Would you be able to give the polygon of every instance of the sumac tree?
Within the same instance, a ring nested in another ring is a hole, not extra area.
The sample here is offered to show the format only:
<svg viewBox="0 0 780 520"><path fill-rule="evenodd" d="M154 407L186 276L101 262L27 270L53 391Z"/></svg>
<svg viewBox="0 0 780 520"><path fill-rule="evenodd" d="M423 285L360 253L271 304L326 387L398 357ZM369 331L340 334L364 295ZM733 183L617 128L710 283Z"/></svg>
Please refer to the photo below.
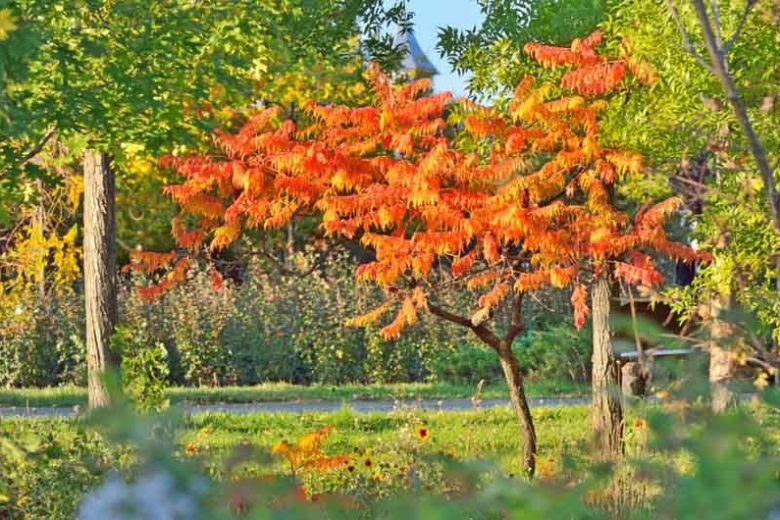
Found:
<svg viewBox="0 0 780 520"><path fill-rule="evenodd" d="M574 88L575 95L563 96L560 87L523 79L506 110L463 101L452 104L449 93L433 94L426 79L395 87L375 66L370 70L376 103L365 107L306 105L307 122L279 121L278 109L261 110L236 133L216 133L217 153L164 159L184 177L183 183L167 187L167 192L182 208L172 227L180 249L170 253L138 253L135 268L149 271L170 267L158 284L142 289L151 297L184 277L191 252L225 249L249 228L277 228L301 213L320 215L325 233L357 240L374 252L374 259L357 267L357 278L377 283L387 291L385 303L348 323L360 326L388 318L381 334L394 339L424 311L467 328L498 354L519 424L522 468L531 476L535 469L536 435L519 365L510 345L523 330L522 296L546 286L570 291L576 327L583 325L589 312L588 288L592 280L614 273L630 284L656 284L662 279L645 250L660 251L676 257L691 257L691 251L668 240L662 225L665 216L676 208L675 199L642 210L632 219L610 203L609 187L622 176L641 174L643 160L635 154L600 145L598 113L604 102L593 97L627 84L630 69L638 80L646 79L641 68L627 60L608 60L594 51L602 36L597 32L565 49L534 44L526 51L542 63L570 68L562 77L563 88ZM441 296L444 286L461 285L477 293L473 310L449 309Z"/></svg>

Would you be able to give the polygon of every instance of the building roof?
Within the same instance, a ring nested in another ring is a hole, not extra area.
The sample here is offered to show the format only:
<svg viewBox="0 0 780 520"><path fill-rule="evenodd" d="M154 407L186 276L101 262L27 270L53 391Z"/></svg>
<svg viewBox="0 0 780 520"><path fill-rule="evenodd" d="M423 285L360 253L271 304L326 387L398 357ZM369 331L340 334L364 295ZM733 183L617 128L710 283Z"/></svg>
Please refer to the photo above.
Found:
<svg viewBox="0 0 780 520"><path fill-rule="evenodd" d="M407 52L402 62L402 70L407 74L413 78L431 77L438 74L438 71L425 54L416 39L412 30L403 31L399 30L394 39L393 43L396 48L402 45L406 46Z"/></svg>

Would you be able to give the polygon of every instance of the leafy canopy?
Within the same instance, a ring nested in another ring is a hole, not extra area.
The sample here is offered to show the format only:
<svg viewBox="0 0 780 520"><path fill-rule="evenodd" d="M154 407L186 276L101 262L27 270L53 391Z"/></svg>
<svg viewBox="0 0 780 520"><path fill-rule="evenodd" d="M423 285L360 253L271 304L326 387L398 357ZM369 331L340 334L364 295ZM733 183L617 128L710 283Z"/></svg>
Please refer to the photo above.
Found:
<svg viewBox="0 0 780 520"><path fill-rule="evenodd" d="M375 104L356 108L307 104L307 124L279 121L279 109L269 108L256 113L238 133L216 133L217 153L164 159L185 179L166 191L182 208L174 223L174 234L181 249L196 252L205 246L211 252L226 248L248 228L278 228L300 213L320 213L324 230L332 235L358 239L375 253L375 259L358 267L357 278L372 281L387 289L387 302L351 323L366 325L396 307L398 315L382 329L384 337L395 338L435 296L441 271L450 283L481 291L471 323L486 321L511 295L550 286L571 288L576 324L581 327L588 311L586 285L591 272L609 269L630 284L653 285L662 280L645 249L691 260L695 256L689 249L669 241L662 226L664 218L678 206L675 198L642 210L632 219L610 203L609 189L619 178L642 173L640 155L600 145L598 115L605 102L594 98L620 85L631 71L637 80L651 81L644 64L627 59L608 59L595 51L602 34L595 33L564 48L530 43L524 51L548 67L567 67L560 84L577 92L557 97L555 86L526 77L518 86L506 111L466 101L451 103L449 93L431 94L430 82L424 79L396 87L374 65L371 70ZM135 268L150 271L173 265L159 284L144 290L151 297L185 277L188 257L175 251L166 254L140 253Z"/></svg>

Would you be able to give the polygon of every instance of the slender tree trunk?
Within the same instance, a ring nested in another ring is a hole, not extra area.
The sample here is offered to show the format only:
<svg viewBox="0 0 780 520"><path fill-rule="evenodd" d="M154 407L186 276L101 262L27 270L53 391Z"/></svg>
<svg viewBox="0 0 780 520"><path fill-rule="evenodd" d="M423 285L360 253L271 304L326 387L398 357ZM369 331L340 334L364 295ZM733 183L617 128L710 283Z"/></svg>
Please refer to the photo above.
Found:
<svg viewBox="0 0 780 520"><path fill-rule="evenodd" d="M519 368L519 364L510 344L502 341L499 346L498 351L501 366L509 389L511 403L517 417L520 432L521 454L521 467L530 478L534 475L537 449L535 428L525 392L522 375Z"/></svg>
<svg viewBox="0 0 780 520"><path fill-rule="evenodd" d="M471 319L452 313L429 302L428 309L434 315L455 324L468 328L483 342L495 350L499 356L500 362L510 393L511 403L517 417L520 433L520 462L523 470L527 476L533 477L535 470L537 449L536 444L536 433L526 395L518 361L511 347L514 340L523 330L521 309L522 305L522 294L517 294L511 310L511 326L504 336L500 337L486 327L484 323L477 324Z"/></svg>
<svg viewBox="0 0 780 520"><path fill-rule="evenodd" d="M42 180L37 179L34 183L38 196L39 201L35 211L34 218L35 223L43 237L46 231L46 210L44 206L45 200L45 193ZM46 271L48 260L41 263L38 275L38 308L45 311L47 306L46 295Z"/></svg>
<svg viewBox="0 0 780 520"><path fill-rule="evenodd" d="M601 456L607 461L623 454L623 415L618 374L618 366L613 354L609 321L610 309L610 294L609 283L606 275L602 273L594 283L591 290L593 337L592 370L592 394L591 417L596 446Z"/></svg>
<svg viewBox="0 0 780 520"><path fill-rule="evenodd" d="M84 233L83 255L85 284L86 334L88 377L88 399L90 408L105 406L110 403L110 396L103 377L106 370L118 367L118 361L110 346L110 341L117 319L116 255L115 248L116 239L114 206L115 192L114 174L107 154L89 148L84 155Z"/></svg>

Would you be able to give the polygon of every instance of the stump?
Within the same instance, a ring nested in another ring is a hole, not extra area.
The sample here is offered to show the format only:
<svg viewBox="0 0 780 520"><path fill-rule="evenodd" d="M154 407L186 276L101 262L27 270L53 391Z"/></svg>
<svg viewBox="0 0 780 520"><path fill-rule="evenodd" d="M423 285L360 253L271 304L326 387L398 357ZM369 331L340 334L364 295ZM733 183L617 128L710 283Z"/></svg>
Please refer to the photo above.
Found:
<svg viewBox="0 0 780 520"><path fill-rule="evenodd" d="M648 387L648 375L639 362L627 362L622 367L621 371L622 391L624 395L639 397L646 395Z"/></svg>

